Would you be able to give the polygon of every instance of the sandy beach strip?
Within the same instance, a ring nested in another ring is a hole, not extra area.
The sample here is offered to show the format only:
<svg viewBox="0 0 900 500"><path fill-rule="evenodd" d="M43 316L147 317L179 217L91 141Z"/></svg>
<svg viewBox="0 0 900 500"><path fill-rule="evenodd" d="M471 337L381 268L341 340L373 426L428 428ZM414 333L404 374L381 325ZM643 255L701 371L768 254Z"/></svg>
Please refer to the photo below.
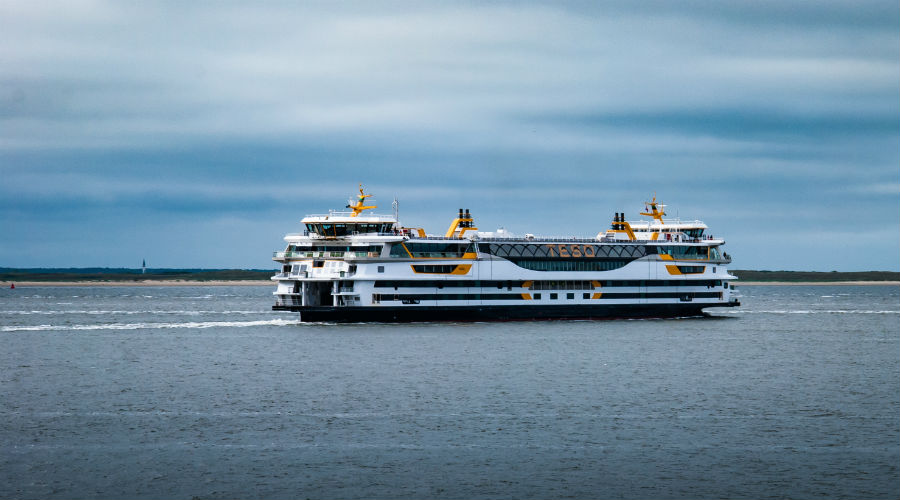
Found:
<svg viewBox="0 0 900 500"><path fill-rule="evenodd" d="M274 281L266 280L226 280L216 281L164 280L139 280L137 281L0 281L0 288L10 288L14 284L16 288L23 287L113 287L158 286L274 286ZM900 286L900 281L844 281L822 282L786 282L782 281L766 282L743 281L737 280L732 282L736 286L887 286Z"/></svg>

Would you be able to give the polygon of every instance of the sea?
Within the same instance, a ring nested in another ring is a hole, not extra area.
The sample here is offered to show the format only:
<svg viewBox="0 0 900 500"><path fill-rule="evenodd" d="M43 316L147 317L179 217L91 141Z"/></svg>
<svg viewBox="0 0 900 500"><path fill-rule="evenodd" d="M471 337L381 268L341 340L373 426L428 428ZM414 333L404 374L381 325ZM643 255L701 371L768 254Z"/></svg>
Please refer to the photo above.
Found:
<svg viewBox="0 0 900 500"><path fill-rule="evenodd" d="M564 321L407 324L303 324L294 313L272 312L272 286L21 287L0 292L0 499L193 499L197 498L330 499L542 499L565 498L677 499L900 498L900 286L739 286L742 307L711 310L710 317L655 320Z"/></svg>

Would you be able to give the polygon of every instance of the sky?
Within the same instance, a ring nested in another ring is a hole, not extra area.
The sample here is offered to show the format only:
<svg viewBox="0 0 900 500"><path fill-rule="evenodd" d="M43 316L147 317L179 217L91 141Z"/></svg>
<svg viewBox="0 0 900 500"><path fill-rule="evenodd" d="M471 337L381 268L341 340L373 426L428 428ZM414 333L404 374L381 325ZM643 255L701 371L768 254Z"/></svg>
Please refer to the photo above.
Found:
<svg viewBox="0 0 900 500"><path fill-rule="evenodd" d="M706 221L712 234L724 238L735 269L844 271L900 269L900 12L895 1L852 0L719 2L623 1L571 2L332 2L28 1L0 0L0 267L141 267L210 268L273 268L272 251L284 249L283 234L300 230L302 216L343 208L362 182L385 214L397 198L402 223L443 234L459 207L470 208L481 231L504 227L515 234L592 236L607 228L615 211L634 219L653 195L668 205L669 216Z"/></svg>

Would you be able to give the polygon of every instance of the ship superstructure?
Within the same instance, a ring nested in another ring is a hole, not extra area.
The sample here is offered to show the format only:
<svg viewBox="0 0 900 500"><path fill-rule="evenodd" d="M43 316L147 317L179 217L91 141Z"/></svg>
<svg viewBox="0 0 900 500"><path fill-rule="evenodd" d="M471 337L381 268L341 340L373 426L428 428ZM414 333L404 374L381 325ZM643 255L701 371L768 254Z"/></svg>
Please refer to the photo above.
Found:
<svg viewBox="0 0 900 500"><path fill-rule="evenodd" d="M366 205L367 195L361 185L356 202L346 205L349 211L307 216L302 221L304 232L285 236L286 248L272 257L282 268L272 279L277 283L275 310L299 312L301 321L468 321L533 319L656 317L696 316L705 308L740 305L726 267L732 260L721 249L725 241L706 234L707 226L701 222L664 219L664 206L654 198L646 204L647 221L627 221L623 213L616 213L609 228L592 238L556 238L536 236L512 237L508 232L479 232L469 209L460 209L445 234L429 235L421 228L402 227L397 214L379 215L363 213L378 207Z"/></svg>

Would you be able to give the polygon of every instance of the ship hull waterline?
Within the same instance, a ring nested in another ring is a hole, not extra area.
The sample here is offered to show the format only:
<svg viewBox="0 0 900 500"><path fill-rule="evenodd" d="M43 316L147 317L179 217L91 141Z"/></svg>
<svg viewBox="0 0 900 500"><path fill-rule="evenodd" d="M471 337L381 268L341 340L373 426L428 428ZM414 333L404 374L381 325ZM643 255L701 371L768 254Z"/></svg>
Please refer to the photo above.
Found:
<svg viewBox="0 0 900 500"><path fill-rule="evenodd" d="M302 306L280 305L273 306L273 310L299 312L301 322L326 322L345 323L368 322L431 322L435 321L462 322L539 320L597 320L642 318L651 319L704 316L703 308L740 306L738 301L728 303L702 304L681 303L677 304L641 304L544 306L530 307L495 305L410 307L398 306L362 307Z"/></svg>

